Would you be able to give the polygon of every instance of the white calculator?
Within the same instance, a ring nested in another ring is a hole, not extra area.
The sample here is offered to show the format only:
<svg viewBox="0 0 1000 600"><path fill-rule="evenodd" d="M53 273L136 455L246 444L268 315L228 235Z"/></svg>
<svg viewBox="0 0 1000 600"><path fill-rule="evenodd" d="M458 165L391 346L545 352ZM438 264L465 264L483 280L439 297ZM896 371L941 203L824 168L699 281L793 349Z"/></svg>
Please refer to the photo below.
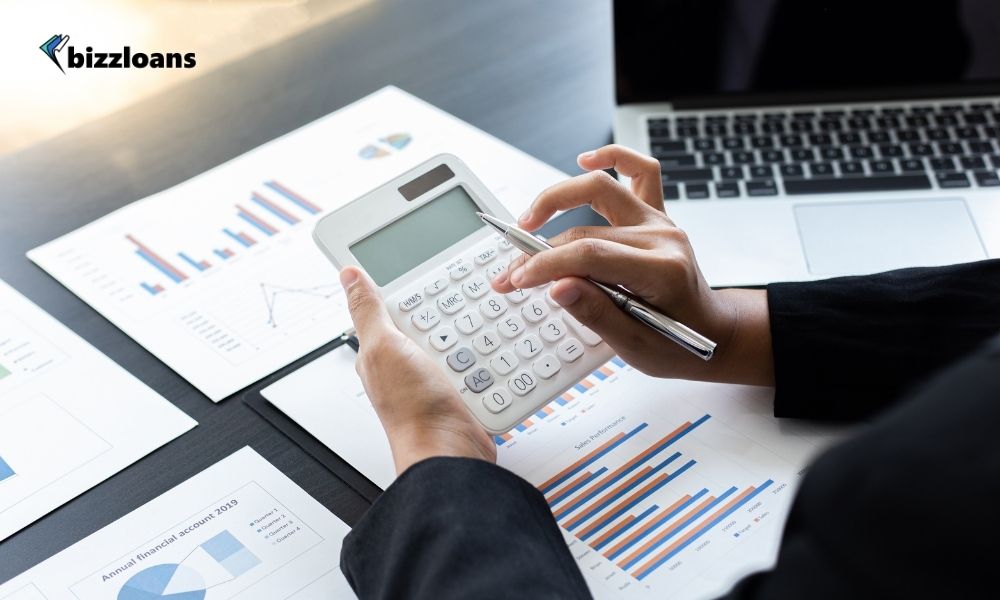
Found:
<svg viewBox="0 0 1000 600"><path fill-rule="evenodd" d="M433 357L448 374L469 409L491 434L505 433L611 358L614 353L594 332L580 324L549 297L545 287L502 294L494 292L489 283L520 252L476 217L477 210L511 222L513 217L460 159L443 153L322 218L312 234L319 247L338 268L354 264L364 269L379 287L397 327Z"/></svg>

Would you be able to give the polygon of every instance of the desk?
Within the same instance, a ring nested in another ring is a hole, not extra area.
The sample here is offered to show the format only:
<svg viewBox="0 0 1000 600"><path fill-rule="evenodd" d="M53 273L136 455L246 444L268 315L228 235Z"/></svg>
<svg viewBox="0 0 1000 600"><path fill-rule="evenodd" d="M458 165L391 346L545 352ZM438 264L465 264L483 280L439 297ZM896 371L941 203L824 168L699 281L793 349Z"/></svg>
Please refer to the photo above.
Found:
<svg viewBox="0 0 1000 600"><path fill-rule="evenodd" d="M101 528L248 443L350 525L368 508L366 502L243 404L238 395L215 405L24 257L26 251L135 200L183 181L388 84L395 84L567 172L576 173L575 155L609 141L613 98L610 5L600 0L465 2L461 0L374 0L371 4L288 41L221 68L132 107L0 161L0 276L66 325L200 422L200 426L0 544L1 583Z"/></svg>

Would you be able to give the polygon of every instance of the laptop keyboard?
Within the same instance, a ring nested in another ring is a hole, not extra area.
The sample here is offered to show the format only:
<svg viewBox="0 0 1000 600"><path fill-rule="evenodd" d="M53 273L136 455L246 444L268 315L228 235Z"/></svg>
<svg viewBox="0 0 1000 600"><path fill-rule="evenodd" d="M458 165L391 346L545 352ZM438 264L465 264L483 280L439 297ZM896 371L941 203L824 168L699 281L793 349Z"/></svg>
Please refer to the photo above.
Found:
<svg viewBox="0 0 1000 600"><path fill-rule="evenodd" d="M1000 186L1000 104L981 100L964 103L889 104L878 106L726 112L683 113L647 118L651 152L661 163L665 200L688 199L730 198L861 192L879 192Z"/></svg>

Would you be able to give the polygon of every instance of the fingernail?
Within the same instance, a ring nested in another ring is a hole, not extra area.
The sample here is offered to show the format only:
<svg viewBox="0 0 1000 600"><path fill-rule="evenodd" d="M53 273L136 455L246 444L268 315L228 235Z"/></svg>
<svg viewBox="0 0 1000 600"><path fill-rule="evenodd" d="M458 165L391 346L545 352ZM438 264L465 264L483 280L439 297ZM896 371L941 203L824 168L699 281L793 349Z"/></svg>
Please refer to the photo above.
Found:
<svg viewBox="0 0 1000 600"><path fill-rule="evenodd" d="M519 224L521 224L529 222L531 218L531 209L529 209L523 213L519 218L518 220Z"/></svg>
<svg viewBox="0 0 1000 600"><path fill-rule="evenodd" d="M502 285L506 283L508 278L508 272L506 269L503 271L494 278L493 283L497 285Z"/></svg>
<svg viewBox="0 0 1000 600"><path fill-rule="evenodd" d="M549 291L552 297L559 305L564 307L569 306L578 301L581 296L580 290L575 285L567 285L565 286L555 286Z"/></svg>
<svg viewBox="0 0 1000 600"><path fill-rule="evenodd" d="M578 156L578 160L589 159L594 157L596 153L592 149L592 151L583 152Z"/></svg>
<svg viewBox="0 0 1000 600"><path fill-rule="evenodd" d="M340 281L344 289L348 289L357 282L359 278L359 274L357 270L353 268L347 268L340 271Z"/></svg>
<svg viewBox="0 0 1000 600"><path fill-rule="evenodd" d="M519 267L510 274L510 280L513 285L518 286L523 279L524 275L523 270L524 272L524 267Z"/></svg>

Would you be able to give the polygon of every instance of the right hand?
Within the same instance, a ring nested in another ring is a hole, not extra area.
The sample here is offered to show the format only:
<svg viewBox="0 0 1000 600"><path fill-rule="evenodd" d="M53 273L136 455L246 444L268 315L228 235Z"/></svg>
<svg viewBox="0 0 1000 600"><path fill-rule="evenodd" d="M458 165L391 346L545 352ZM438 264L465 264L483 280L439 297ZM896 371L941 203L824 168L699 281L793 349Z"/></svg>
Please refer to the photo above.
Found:
<svg viewBox="0 0 1000 600"><path fill-rule="evenodd" d="M620 146L613 145L579 156L580 167L592 171L551 187L539 196L518 223L524 230L535 231L557 212L588 204L610 222L612 227L575 227L549 240L554 248L531 257L519 256L491 283L498 292L506 293L518 288L532 288L554 281L549 294L574 317L600 335L625 360L643 372L656 376L760 384L772 384L773 372L765 292L757 290L712 290L703 277L686 234L664 213L659 161ZM719 343L714 358L707 363L618 309L607 295L583 278L622 285L658 309ZM631 179L631 191L602 170L612 168Z"/></svg>

